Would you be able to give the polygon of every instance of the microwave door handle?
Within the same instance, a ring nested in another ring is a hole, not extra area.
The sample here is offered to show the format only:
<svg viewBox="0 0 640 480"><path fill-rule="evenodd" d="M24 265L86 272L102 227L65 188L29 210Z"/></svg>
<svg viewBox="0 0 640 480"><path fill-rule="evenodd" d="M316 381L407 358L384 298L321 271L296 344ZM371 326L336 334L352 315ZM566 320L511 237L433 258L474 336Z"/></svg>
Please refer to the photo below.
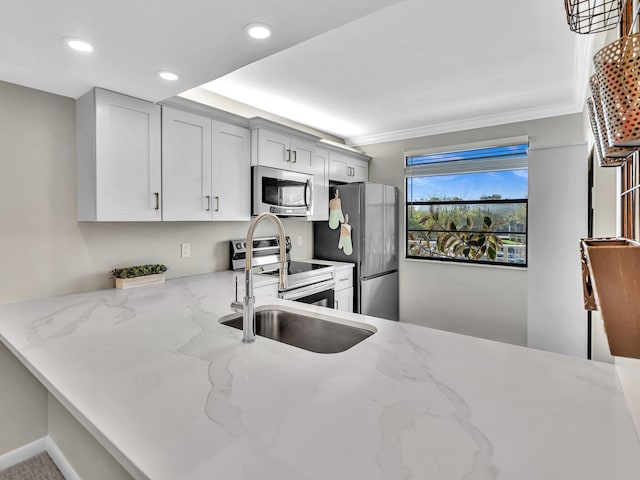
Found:
<svg viewBox="0 0 640 480"><path fill-rule="evenodd" d="M306 181L305 188L305 194L304 192L305 198L305 206L310 208L311 207L312 195L312 188L311 181L310 179Z"/></svg>

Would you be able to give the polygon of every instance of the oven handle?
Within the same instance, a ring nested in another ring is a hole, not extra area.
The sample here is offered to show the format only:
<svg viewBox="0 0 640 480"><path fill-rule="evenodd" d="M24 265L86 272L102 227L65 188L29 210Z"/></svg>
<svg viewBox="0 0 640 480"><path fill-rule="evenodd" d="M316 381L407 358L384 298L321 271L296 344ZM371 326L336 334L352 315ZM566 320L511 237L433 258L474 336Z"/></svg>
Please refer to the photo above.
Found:
<svg viewBox="0 0 640 480"><path fill-rule="evenodd" d="M334 280L327 281L299 288L289 291L279 293L279 297L286 300L295 300L300 298L318 293L329 290L334 288L335 284Z"/></svg>

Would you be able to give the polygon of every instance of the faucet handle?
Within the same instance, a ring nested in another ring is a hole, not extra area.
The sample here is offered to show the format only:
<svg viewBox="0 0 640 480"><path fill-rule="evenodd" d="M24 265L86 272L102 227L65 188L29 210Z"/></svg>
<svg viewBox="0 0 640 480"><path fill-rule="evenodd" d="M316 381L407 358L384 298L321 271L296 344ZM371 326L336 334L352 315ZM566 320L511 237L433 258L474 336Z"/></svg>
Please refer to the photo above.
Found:
<svg viewBox="0 0 640 480"><path fill-rule="evenodd" d="M243 302L240 302L236 300L237 301L232 302L230 306L230 307L234 312L238 313L243 312L244 308Z"/></svg>

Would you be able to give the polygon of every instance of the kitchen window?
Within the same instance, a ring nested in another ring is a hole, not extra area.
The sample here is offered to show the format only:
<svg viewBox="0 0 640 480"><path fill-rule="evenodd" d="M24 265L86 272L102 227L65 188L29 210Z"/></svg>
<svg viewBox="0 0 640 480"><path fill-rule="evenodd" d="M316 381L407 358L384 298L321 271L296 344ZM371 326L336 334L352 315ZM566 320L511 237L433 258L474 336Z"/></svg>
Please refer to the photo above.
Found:
<svg viewBox="0 0 640 480"><path fill-rule="evenodd" d="M406 231L406 258L523 267L527 266L528 165L527 160L528 140L476 148L462 148L441 152L410 152L405 155Z"/></svg>

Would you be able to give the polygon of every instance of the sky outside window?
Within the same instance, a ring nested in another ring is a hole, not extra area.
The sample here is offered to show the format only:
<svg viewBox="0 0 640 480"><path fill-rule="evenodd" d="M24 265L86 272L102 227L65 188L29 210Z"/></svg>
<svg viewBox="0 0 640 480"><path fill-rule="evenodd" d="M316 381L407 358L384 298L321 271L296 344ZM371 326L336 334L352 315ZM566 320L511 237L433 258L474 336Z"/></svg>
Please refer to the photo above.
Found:
<svg viewBox="0 0 640 480"><path fill-rule="evenodd" d="M410 202L431 200L436 198L442 200L460 199L467 200L479 200L494 195L499 195L501 199L528 199L528 169L518 169L513 170L475 173L415 177L407 178L407 200Z"/></svg>

